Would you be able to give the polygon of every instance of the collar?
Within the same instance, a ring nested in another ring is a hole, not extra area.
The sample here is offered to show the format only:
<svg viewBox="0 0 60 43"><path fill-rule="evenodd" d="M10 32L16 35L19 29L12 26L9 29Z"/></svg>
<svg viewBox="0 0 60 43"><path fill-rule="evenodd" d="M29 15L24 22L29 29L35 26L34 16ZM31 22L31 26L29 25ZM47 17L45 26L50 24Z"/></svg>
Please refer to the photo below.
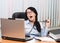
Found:
<svg viewBox="0 0 60 43"><path fill-rule="evenodd" d="M30 22L31 21L27 20L27 24L30 24Z"/></svg>

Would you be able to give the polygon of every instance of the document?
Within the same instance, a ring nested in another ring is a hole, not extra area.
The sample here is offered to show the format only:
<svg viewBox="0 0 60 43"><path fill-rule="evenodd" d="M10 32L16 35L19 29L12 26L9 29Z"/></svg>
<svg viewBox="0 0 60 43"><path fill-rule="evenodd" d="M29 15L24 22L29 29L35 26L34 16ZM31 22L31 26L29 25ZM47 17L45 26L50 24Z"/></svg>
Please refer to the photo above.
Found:
<svg viewBox="0 0 60 43"><path fill-rule="evenodd" d="M35 37L35 39L43 41L54 41L55 43L55 40L49 37Z"/></svg>

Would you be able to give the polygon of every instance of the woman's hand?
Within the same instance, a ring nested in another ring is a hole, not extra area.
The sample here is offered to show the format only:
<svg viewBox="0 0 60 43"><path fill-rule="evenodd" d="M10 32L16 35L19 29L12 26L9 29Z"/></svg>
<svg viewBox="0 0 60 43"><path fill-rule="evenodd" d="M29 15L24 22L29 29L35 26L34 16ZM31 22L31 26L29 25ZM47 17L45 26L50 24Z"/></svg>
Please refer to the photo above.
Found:
<svg viewBox="0 0 60 43"><path fill-rule="evenodd" d="M48 29L49 28L51 24L50 19L47 19L45 25Z"/></svg>

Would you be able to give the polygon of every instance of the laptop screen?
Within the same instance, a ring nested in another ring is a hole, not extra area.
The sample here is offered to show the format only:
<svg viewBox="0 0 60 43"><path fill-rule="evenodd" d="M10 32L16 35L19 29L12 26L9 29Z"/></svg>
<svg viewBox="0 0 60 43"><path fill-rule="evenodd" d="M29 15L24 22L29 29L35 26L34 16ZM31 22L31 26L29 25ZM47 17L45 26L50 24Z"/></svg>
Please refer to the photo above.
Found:
<svg viewBox="0 0 60 43"><path fill-rule="evenodd" d="M1 28L2 32L2 36L10 37L15 38L25 38L25 34L24 29L25 31L24 26L24 19L13 20L5 19L1 19L1 25L2 23L1 27L2 26Z"/></svg>

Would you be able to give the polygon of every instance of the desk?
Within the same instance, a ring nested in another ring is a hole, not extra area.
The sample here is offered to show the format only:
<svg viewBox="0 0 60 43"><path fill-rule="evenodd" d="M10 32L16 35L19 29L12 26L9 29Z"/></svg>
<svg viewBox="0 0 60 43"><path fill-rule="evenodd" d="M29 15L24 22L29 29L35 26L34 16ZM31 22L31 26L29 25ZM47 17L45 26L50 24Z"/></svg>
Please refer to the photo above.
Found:
<svg viewBox="0 0 60 43"><path fill-rule="evenodd" d="M1 43L60 43L60 42L46 42L34 40L29 41L25 42L16 41L8 40L2 40Z"/></svg>

